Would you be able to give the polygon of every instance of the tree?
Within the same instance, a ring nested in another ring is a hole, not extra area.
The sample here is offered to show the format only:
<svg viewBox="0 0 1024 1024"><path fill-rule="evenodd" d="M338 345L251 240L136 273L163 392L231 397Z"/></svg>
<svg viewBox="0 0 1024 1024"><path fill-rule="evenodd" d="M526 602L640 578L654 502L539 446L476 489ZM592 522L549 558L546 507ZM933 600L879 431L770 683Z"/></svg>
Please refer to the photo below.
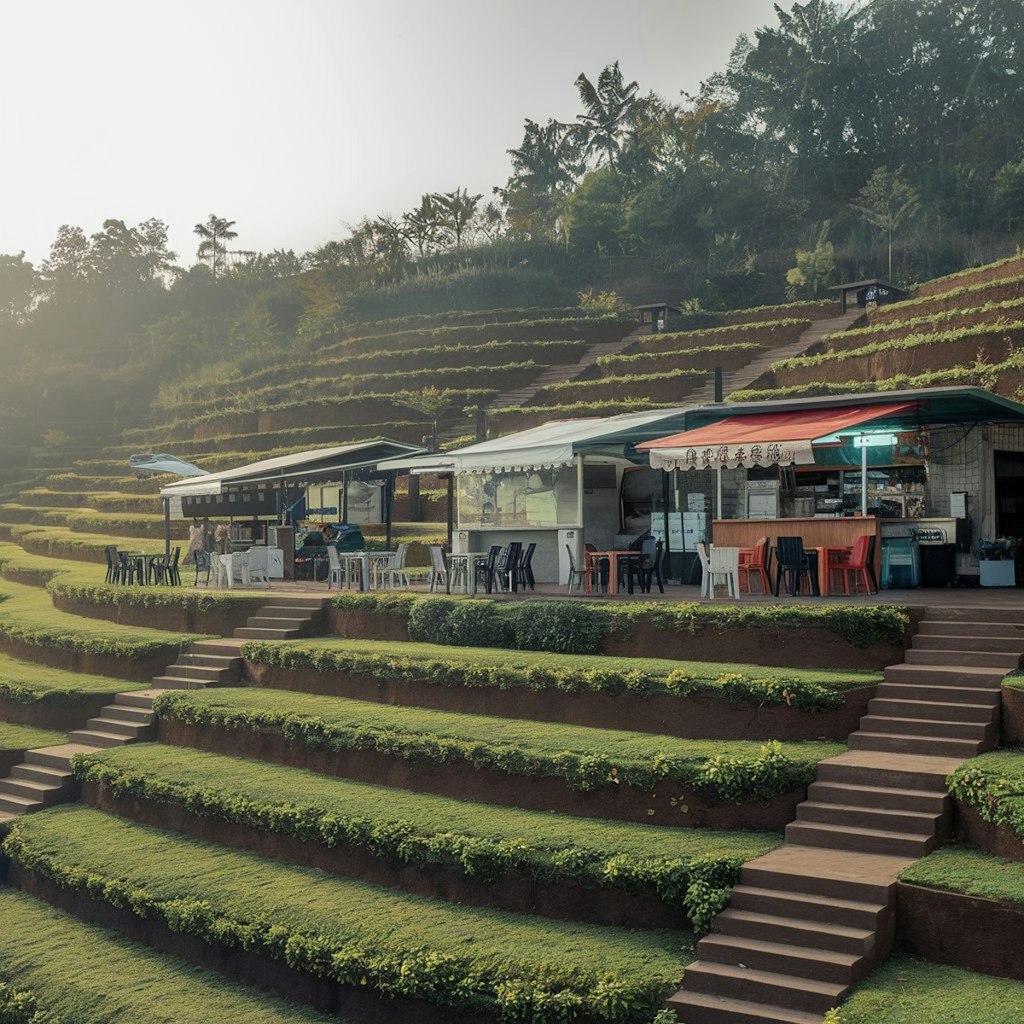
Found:
<svg viewBox="0 0 1024 1024"><path fill-rule="evenodd" d="M580 252L607 254L618 254L621 249L621 238L624 228L623 186L621 177L609 167L603 167L589 173L566 201L565 212L566 235L573 248Z"/></svg>
<svg viewBox="0 0 1024 1024"><path fill-rule="evenodd" d="M442 235L442 228L439 219L440 213L431 194L423 194L419 207L401 217L401 227L403 234L421 259L436 245Z"/></svg>
<svg viewBox="0 0 1024 1024"><path fill-rule="evenodd" d="M596 87L582 72L575 81L585 112L577 115L576 134L581 144L584 157L588 160L595 157L598 167L604 161L614 171L623 140L626 135L630 117L639 87L637 81L625 83L617 61L600 72Z"/></svg>
<svg viewBox="0 0 1024 1024"><path fill-rule="evenodd" d="M1024 160L1017 162L1009 162L1000 167L994 178L994 201L997 208L1006 217L1008 230L1012 230L1014 224L1024 222Z"/></svg>
<svg viewBox="0 0 1024 1024"><path fill-rule="evenodd" d="M457 250L461 248L463 234L475 215L482 194L470 195L465 188L448 193L435 193L431 195L432 202L437 211L438 223L441 229L449 233Z"/></svg>
<svg viewBox="0 0 1024 1024"><path fill-rule="evenodd" d="M24 251L16 255L0 254L0 326L17 326L24 322L32 306L37 282L37 276L32 263L24 259Z"/></svg>
<svg viewBox="0 0 1024 1024"><path fill-rule="evenodd" d="M65 224L60 226L56 237L51 246L49 256L42 263L41 274L46 283L50 296L65 294L84 282L90 273L90 249L89 242L84 232L80 227Z"/></svg>
<svg viewBox="0 0 1024 1024"><path fill-rule="evenodd" d="M835 255L833 243L827 239L830 228L830 221L825 221L813 241L810 249L795 249L796 266L787 271L787 298L794 299L801 294L815 299L830 281L835 270Z"/></svg>
<svg viewBox="0 0 1024 1024"><path fill-rule="evenodd" d="M892 241L894 233L901 224L915 216L921 208L919 195L906 179L903 166L891 171L884 167L877 168L868 181L860 190L857 198L851 205L868 223L884 232L887 238L888 250L888 278L892 280Z"/></svg>
<svg viewBox="0 0 1024 1024"><path fill-rule="evenodd" d="M209 260L212 274L216 278L227 254L227 249L224 243L237 238L237 232L232 230L236 222L221 218L211 213L206 223L195 224L194 231L202 240L197 248L197 257L200 261Z"/></svg>
<svg viewBox="0 0 1024 1024"><path fill-rule="evenodd" d="M431 448L435 451L439 449L438 434L439 419L446 413L453 409L460 393L440 389L433 385L429 385L418 391L400 391L395 393L394 400L395 404L403 405L427 417L431 422Z"/></svg>

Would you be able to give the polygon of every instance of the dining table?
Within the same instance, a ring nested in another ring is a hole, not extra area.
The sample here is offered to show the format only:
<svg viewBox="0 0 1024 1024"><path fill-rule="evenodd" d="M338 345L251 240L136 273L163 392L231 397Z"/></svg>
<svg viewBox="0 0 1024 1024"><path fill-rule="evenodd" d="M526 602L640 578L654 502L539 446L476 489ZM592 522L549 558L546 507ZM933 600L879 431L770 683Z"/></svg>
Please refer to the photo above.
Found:
<svg viewBox="0 0 1024 1024"><path fill-rule="evenodd" d="M368 551L364 550L339 552L339 559L344 567L345 589L356 589L362 592L368 591L373 587L376 574L371 567L371 559L375 566L385 563L396 555L396 551ZM353 587L353 579L357 575L354 571L358 566L358 585Z"/></svg>
<svg viewBox="0 0 1024 1024"><path fill-rule="evenodd" d="M585 581L585 592L591 592L594 570L600 571L600 562L606 559L609 563L608 592L612 596L618 593L619 562L631 559L642 559L643 551L626 549L614 549L612 550L595 550L586 552L586 565L588 570ZM632 593L632 577L629 576L629 592Z"/></svg>
<svg viewBox="0 0 1024 1024"><path fill-rule="evenodd" d="M451 593L451 581L455 576L460 575L464 577L463 589L466 594L471 596L476 593L476 573L477 567L481 562L485 564L489 556L489 552L458 552L448 554L449 569L447 593Z"/></svg>

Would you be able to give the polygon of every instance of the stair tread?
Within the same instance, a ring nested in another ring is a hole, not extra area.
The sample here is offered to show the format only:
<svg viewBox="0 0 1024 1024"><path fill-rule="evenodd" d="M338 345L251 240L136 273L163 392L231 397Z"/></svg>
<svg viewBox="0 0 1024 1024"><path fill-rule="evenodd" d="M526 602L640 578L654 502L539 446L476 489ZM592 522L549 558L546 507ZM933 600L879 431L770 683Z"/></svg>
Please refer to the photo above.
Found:
<svg viewBox="0 0 1024 1024"><path fill-rule="evenodd" d="M847 986L838 983L806 978L734 965L729 965L714 961L696 961L687 968L687 974L696 971L717 976L726 979L745 979L771 985L778 985L838 998L846 991Z"/></svg>
<svg viewBox="0 0 1024 1024"><path fill-rule="evenodd" d="M902 787L876 786L839 782L822 782L814 784L826 785L831 789L847 790L852 793L881 794L892 794L896 796L936 798L940 800L944 799L944 795L935 791ZM807 802L826 803L823 801L816 801L812 799ZM862 809L860 805L848 805Z"/></svg>
<svg viewBox="0 0 1024 1024"><path fill-rule="evenodd" d="M834 764L846 767L860 767L877 769L940 774L944 777L948 775L962 763L962 759L941 755L911 754L861 750L852 750L820 762L820 764Z"/></svg>
<svg viewBox="0 0 1024 1024"><path fill-rule="evenodd" d="M753 923L823 931L831 934L859 940L869 938L875 934L873 930L822 922L811 919L793 918L742 909L727 908L718 915L716 922L724 919L725 921L744 920Z"/></svg>
<svg viewBox="0 0 1024 1024"><path fill-rule="evenodd" d="M863 954L845 953L832 950L820 950L812 947L773 942L772 941L718 933L713 933L700 940L698 946L711 945L727 948L745 949L782 957L796 958L813 962L827 962L838 966L851 967L863 959Z"/></svg>
<svg viewBox="0 0 1024 1024"><path fill-rule="evenodd" d="M933 813L886 808L865 807L860 805L848 805L823 801L807 800L799 806L862 814L869 813L873 815L890 816L894 818L904 819L909 817L921 819L921 824L927 827L930 833L934 825L935 819L939 816L940 812Z"/></svg>
<svg viewBox="0 0 1024 1024"><path fill-rule="evenodd" d="M786 891L741 883L733 888L733 894L748 895L762 897L778 897L786 900L803 902L816 906L825 905L843 910L875 912L885 909L886 904L879 902L859 901L827 896L820 896L804 893Z"/></svg>
<svg viewBox="0 0 1024 1024"><path fill-rule="evenodd" d="M809 829L816 831L833 832L845 835L854 834L874 838L900 840L921 838L917 833L899 832L825 822L799 820L790 823L786 828Z"/></svg>

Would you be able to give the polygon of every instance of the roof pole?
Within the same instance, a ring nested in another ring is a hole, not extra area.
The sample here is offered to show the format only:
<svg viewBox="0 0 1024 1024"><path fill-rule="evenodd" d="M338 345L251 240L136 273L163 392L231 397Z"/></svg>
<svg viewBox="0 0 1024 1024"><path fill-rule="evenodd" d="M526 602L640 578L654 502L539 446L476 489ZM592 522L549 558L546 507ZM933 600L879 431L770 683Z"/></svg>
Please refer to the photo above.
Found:
<svg viewBox="0 0 1024 1024"><path fill-rule="evenodd" d="M163 497L164 512L165 542L165 566L169 566L170 560L171 533L170 520L170 497Z"/></svg>
<svg viewBox="0 0 1024 1024"><path fill-rule="evenodd" d="M386 539L385 550L390 551L392 539L392 525L393 503L394 487L395 475L394 471L389 471L386 476L384 502L385 500L386 534Z"/></svg>
<svg viewBox="0 0 1024 1024"><path fill-rule="evenodd" d="M447 548L450 553L452 551L454 524L454 473L447 474Z"/></svg>
<svg viewBox="0 0 1024 1024"><path fill-rule="evenodd" d="M861 447L861 478L862 516L867 517L868 500L867 483L867 457L868 449L866 444Z"/></svg>

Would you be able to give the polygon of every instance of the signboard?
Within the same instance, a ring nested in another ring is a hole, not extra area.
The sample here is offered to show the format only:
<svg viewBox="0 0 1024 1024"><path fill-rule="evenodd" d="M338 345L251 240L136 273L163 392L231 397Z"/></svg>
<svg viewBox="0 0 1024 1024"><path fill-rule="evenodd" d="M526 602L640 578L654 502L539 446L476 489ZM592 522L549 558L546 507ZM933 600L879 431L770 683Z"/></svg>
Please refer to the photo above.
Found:
<svg viewBox="0 0 1024 1024"><path fill-rule="evenodd" d="M322 507L318 508L306 508L306 515L312 518L317 517L336 516L338 511L337 507Z"/></svg>
<svg viewBox="0 0 1024 1024"><path fill-rule="evenodd" d="M886 446L892 446L896 444L898 440L896 435L890 433L880 434L865 434L857 436L853 438L853 446L856 448L864 448Z"/></svg>

